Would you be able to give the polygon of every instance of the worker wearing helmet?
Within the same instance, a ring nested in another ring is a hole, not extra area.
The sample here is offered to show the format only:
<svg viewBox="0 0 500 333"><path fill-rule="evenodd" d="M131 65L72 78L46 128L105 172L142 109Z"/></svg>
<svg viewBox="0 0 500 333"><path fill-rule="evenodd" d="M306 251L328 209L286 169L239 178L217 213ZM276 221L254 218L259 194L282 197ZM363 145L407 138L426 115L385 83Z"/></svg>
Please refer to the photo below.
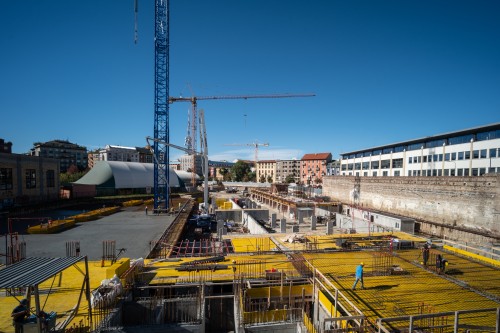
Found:
<svg viewBox="0 0 500 333"><path fill-rule="evenodd" d="M363 273L364 263L362 262L357 266L355 274L355 280L352 290L355 290L357 284L360 280L361 284L361 289L364 289Z"/></svg>
<svg viewBox="0 0 500 333"><path fill-rule="evenodd" d="M26 316L28 316L29 312L28 307L28 300L26 299L22 299L19 305L15 307L11 314L11 316L13 320L13 325L15 328L15 333L22 333L23 331L23 326Z"/></svg>

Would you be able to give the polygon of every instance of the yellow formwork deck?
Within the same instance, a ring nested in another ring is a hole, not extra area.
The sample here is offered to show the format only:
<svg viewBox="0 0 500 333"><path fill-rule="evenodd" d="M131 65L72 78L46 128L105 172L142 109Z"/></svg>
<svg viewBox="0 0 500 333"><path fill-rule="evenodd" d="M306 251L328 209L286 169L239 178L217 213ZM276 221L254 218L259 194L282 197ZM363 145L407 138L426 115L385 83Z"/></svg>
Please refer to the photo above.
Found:
<svg viewBox="0 0 500 333"><path fill-rule="evenodd" d="M252 255L230 255L226 256L224 261L205 264L208 265L223 265L227 268L214 270L206 269L202 269L190 271L180 271L176 269L196 260L207 259L207 257L186 258L170 261L163 261L145 260L146 274L150 276L149 284L151 285L180 283L185 282L210 281L231 281L242 276L247 277L254 277L265 276L266 271L283 271L290 275L299 275L291 262L288 261L286 255L278 254ZM234 266L237 270L232 270Z"/></svg>
<svg viewBox="0 0 500 333"><path fill-rule="evenodd" d="M434 268L430 265L426 268L420 265L419 259L420 249L397 251L397 256L393 257L392 266L401 268L401 274L384 276L371 275L374 255L372 251L341 252L325 254L318 253L304 254L305 258L351 301L373 322L378 318L382 318L421 314L421 309L432 312L438 312L492 308L498 307L499 303L489 299L452 281L453 275L439 275L434 272ZM499 270L447 254L445 256L451 263L446 269L453 274L460 275L459 279L467 282L470 287L476 287L500 297L500 274ZM362 262L365 264L364 291L359 282L354 292L352 289L356 267Z"/></svg>
<svg viewBox="0 0 500 333"><path fill-rule="evenodd" d="M261 237L256 237L254 234L253 237L224 237L226 238L230 238L234 249L234 252L239 253L244 253L267 252L272 250L276 248L276 246L269 236L270 235L266 235Z"/></svg>
<svg viewBox="0 0 500 333"><path fill-rule="evenodd" d="M40 306L42 310L48 313L52 311L57 313L56 323L63 322L71 312L72 309L77 305L80 292L84 282L85 262L81 261L76 264L78 269L73 266L67 268L60 273L44 282L39 285L40 302ZM102 280L112 277L115 270L124 263L128 262L128 259L120 259L113 265L107 260L103 268L100 261L88 261L90 290L94 290L99 286ZM23 295L13 296L2 293L0 297L0 332L14 332L10 315L15 306L19 304L19 300L25 297ZM77 315L69 322L68 327L82 323L86 324L88 319L88 305L84 292ZM32 297L30 307L35 308L34 297Z"/></svg>
<svg viewBox="0 0 500 333"><path fill-rule="evenodd" d="M279 244L293 251L322 250L338 250L342 248L337 245L337 240L341 239L352 244L357 248L372 247L381 242L387 243L390 238L395 238L406 241L417 243L423 243L427 239L400 232L386 232L388 233L376 232L378 233L364 234L343 234L321 235L305 235L306 242L297 242L291 243L287 241L293 234L276 234L272 236Z"/></svg>

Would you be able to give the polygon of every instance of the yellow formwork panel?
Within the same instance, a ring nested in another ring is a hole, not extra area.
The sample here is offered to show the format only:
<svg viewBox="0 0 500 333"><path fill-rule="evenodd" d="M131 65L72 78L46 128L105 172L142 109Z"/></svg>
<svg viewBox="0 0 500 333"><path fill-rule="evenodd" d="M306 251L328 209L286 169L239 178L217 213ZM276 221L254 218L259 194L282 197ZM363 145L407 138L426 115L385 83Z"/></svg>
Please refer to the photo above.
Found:
<svg viewBox="0 0 500 333"><path fill-rule="evenodd" d="M253 298L258 298L277 297L281 296L283 290L283 296L290 297L297 297L302 295L303 289L306 296L311 296L313 291L312 285L301 285L291 286L287 285L284 290L280 286L265 287L259 288L246 289L246 297Z"/></svg>
<svg viewBox="0 0 500 333"><path fill-rule="evenodd" d="M496 260L491 258L484 257L484 256L469 252L469 251L458 249L451 246L445 245L444 244L443 248L448 251L456 253L460 255L464 256L487 263L488 264L493 265L497 267L500 267L500 260Z"/></svg>
<svg viewBox="0 0 500 333"><path fill-rule="evenodd" d="M39 285L40 301L40 305L43 311L48 312L53 311L57 313L57 317L56 322L62 322L71 311L73 307L77 304L81 289L84 282L85 262L81 261L76 264L78 269L73 266L69 267L55 276L45 281ZM6 296L3 293L0 297L0 332L9 332L13 331L12 321L10 314L19 301L24 296ZM88 264L90 289L93 290L97 288L106 277L107 270L110 266L108 261L103 268L100 261L90 261ZM82 322L87 323L88 305L84 295L83 295L77 315L69 324ZM32 296L31 301L31 307L34 307L34 299Z"/></svg>
<svg viewBox="0 0 500 333"><path fill-rule="evenodd" d="M293 251L318 250L336 250L341 248L336 243L337 239L342 239L347 241L357 247L371 247L375 246L380 242L386 242L390 238L396 238L417 243L426 242L425 238L418 237L400 232L376 232L378 233L344 234L320 235L321 236L311 235L305 235L306 242L295 242L291 243L287 241L294 234L280 234L273 237L283 246Z"/></svg>
<svg viewBox="0 0 500 333"><path fill-rule="evenodd" d="M266 255L227 255L224 261L206 264L209 265L226 265L227 268L214 270L180 271L176 270L184 264L197 260L211 258L209 257L183 258L175 261L152 261L148 260L145 262L146 268L146 274L153 276L149 282L150 285L165 284L171 284L179 282L214 281L231 281L241 275L247 276L260 276L265 277L266 271L274 271L278 272L283 270L288 275L299 275L291 262L282 254L268 254ZM236 270L232 269L236 266Z"/></svg>
<svg viewBox="0 0 500 333"><path fill-rule="evenodd" d="M269 310L271 311L260 312L262 311L246 312L243 313L243 322L246 324L254 324L274 322L282 322L287 320L287 316L288 310Z"/></svg>
<svg viewBox="0 0 500 333"><path fill-rule="evenodd" d="M324 254L303 254L307 259L337 288L366 315L372 320L381 317L395 317L403 315L416 315L423 309L432 312L439 312L498 307L498 303L490 300L472 291L465 289L442 276L395 256L392 264L401 268L403 273L399 275L379 276L371 275L372 256L370 251L355 251ZM361 262L365 263L364 291L358 283L356 291L351 290L354 280L354 274L356 267ZM413 250L411 256L417 259L419 250Z"/></svg>
<svg viewBox="0 0 500 333"><path fill-rule="evenodd" d="M235 253L241 253L256 252L263 251L261 252L270 251L276 248L276 246L272 240L268 237L243 237L241 238L231 238L232 243Z"/></svg>

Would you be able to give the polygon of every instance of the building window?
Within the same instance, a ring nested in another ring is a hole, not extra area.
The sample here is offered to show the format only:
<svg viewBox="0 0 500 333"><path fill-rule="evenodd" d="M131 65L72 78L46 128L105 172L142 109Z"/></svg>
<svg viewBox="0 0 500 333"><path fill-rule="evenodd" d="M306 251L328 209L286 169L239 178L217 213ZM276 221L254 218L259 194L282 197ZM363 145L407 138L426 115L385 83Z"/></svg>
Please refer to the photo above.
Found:
<svg viewBox="0 0 500 333"><path fill-rule="evenodd" d="M451 159L452 161L456 160L456 153L454 152L455 153L451 153Z"/></svg>
<svg viewBox="0 0 500 333"><path fill-rule="evenodd" d="M395 168L402 168L403 166L403 159L393 159L392 162L392 167Z"/></svg>
<svg viewBox="0 0 500 333"><path fill-rule="evenodd" d="M12 190L13 186L12 169L13 168L0 168L0 190Z"/></svg>
<svg viewBox="0 0 500 333"><path fill-rule="evenodd" d="M55 187L55 174L54 170L47 170L46 173L46 180L47 186L48 188L52 188Z"/></svg>
<svg viewBox="0 0 500 333"><path fill-rule="evenodd" d="M371 169L378 169L379 167L379 161L375 161L371 162Z"/></svg>
<svg viewBox="0 0 500 333"><path fill-rule="evenodd" d="M479 171L479 175L481 176L485 174L486 174L486 168L480 168Z"/></svg>
<svg viewBox="0 0 500 333"><path fill-rule="evenodd" d="M445 161L450 161L450 153L446 153L445 156Z"/></svg>
<svg viewBox="0 0 500 333"><path fill-rule="evenodd" d="M478 168L472 168L472 176L478 176Z"/></svg>
<svg viewBox="0 0 500 333"><path fill-rule="evenodd" d="M374 177L378 176L377 175L377 171L374 171L373 174Z"/></svg>
<svg viewBox="0 0 500 333"><path fill-rule="evenodd" d="M473 157L474 159L478 159L479 157L479 150L474 150L473 153Z"/></svg>
<svg viewBox="0 0 500 333"><path fill-rule="evenodd" d="M390 160L382 160L381 163L381 168L384 169L389 169L390 167Z"/></svg>
<svg viewBox="0 0 500 333"><path fill-rule="evenodd" d="M409 161L408 159L409 164L412 164L412 159L413 161L412 157L409 157Z"/></svg>
<svg viewBox="0 0 500 333"><path fill-rule="evenodd" d="M383 171L383 176L388 176L388 171Z"/></svg>
<svg viewBox="0 0 500 333"><path fill-rule="evenodd" d="M427 156L425 156L427 155L423 156L423 163L426 163L427 161Z"/></svg>
<svg viewBox="0 0 500 333"><path fill-rule="evenodd" d="M464 158L464 152L458 152L458 160L463 160Z"/></svg>
<svg viewBox="0 0 500 333"><path fill-rule="evenodd" d="M487 158L487 149L482 149L480 152L480 158Z"/></svg>
<svg viewBox="0 0 500 333"><path fill-rule="evenodd" d="M467 160L469 160L471 156L470 151L466 151L464 154L464 158Z"/></svg>
<svg viewBox="0 0 500 333"><path fill-rule="evenodd" d="M394 176L400 176L400 172L401 171L398 170L394 171Z"/></svg>
<svg viewBox="0 0 500 333"><path fill-rule="evenodd" d="M497 149L495 148L493 148L489 150L489 157L492 158L496 158L497 156Z"/></svg>
<svg viewBox="0 0 500 333"><path fill-rule="evenodd" d="M27 189L31 189L36 188L36 170L34 169L27 169L25 173L26 187Z"/></svg>

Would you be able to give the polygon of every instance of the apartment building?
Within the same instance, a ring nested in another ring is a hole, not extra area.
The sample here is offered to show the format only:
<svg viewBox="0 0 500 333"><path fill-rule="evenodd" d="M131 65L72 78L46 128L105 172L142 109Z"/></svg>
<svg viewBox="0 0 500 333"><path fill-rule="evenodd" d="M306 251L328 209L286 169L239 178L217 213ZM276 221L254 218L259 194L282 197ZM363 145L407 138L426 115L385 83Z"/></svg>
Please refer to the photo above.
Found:
<svg viewBox="0 0 500 333"><path fill-rule="evenodd" d="M34 143L34 147L30 151L30 155L39 157L57 159L60 163L60 172L63 173L67 172L68 168L73 165L77 167L80 172L88 168L88 159L86 147L77 145L66 140L54 140L44 143L38 142Z"/></svg>
<svg viewBox="0 0 500 333"><path fill-rule="evenodd" d="M10 142L5 142L3 138L2 140L0 137L0 153L12 153L12 143Z"/></svg>
<svg viewBox="0 0 500 333"><path fill-rule="evenodd" d="M210 161L210 159L208 163L209 165L209 178L222 181L226 173L229 173L230 169L234 166L235 163L224 161Z"/></svg>
<svg viewBox="0 0 500 333"><path fill-rule="evenodd" d="M341 153L341 175L366 176L479 176L489 173L500 173L500 122L488 125L482 126L416 139L349 152Z"/></svg>
<svg viewBox="0 0 500 333"><path fill-rule="evenodd" d="M327 175L327 164L332 161L332 153L312 153L310 154L306 154L302 157L301 162L300 180L302 184L309 185L313 185L322 183L323 176Z"/></svg>
<svg viewBox="0 0 500 333"><path fill-rule="evenodd" d="M203 158L199 155L183 155L179 158L180 166L180 170L185 171L193 172L201 176L203 174L202 169Z"/></svg>
<svg viewBox="0 0 500 333"><path fill-rule="evenodd" d="M281 183L285 183L288 177L292 177L295 183L299 182L300 178L300 171L301 161L296 159L289 160L276 160L276 181Z"/></svg>
<svg viewBox="0 0 500 333"><path fill-rule="evenodd" d="M265 182L269 182L273 183L276 182L276 171L277 165L275 160L261 160L256 162L256 182L261 182L262 178Z"/></svg>
<svg viewBox="0 0 500 333"><path fill-rule="evenodd" d="M117 161L132 162L149 163L153 163L154 158L152 153L149 149L142 147L130 147L114 145L106 145L104 149L99 149L88 154L88 158L89 168L93 167L95 162L100 161Z"/></svg>

